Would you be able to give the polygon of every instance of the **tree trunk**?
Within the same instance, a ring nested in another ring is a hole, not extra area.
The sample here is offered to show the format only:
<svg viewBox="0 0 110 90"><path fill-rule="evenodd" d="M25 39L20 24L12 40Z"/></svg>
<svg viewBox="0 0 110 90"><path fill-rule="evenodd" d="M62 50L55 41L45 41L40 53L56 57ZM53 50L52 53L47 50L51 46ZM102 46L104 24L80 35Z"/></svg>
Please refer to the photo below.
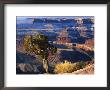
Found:
<svg viewBox="0 0 110 90"><path fill-rule="evenodd" d="M43 62L43 66L47 74L48 72L49 74L48 69L48 59L47 61L44 57Z"/></svg>

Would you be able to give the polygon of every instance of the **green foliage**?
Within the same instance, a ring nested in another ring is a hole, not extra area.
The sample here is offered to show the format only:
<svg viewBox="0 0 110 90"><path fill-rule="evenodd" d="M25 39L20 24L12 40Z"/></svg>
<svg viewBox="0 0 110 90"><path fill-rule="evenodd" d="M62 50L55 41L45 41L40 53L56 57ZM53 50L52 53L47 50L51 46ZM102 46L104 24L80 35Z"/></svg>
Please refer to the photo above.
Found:
<svg viewBox="0 0 110 90"><path fill-rule="evenodd" d="M33 53L36 55L38 55L42 58L42 62L45 69L46 67L46 72L48 72L48 71L47 68L48 70L48 66L47 63L48 65L48 60L47 59L50 51L52 54L56 53L57 49L56 47L48 43L48 38L45 36L41 34L36 34L38 35L29 35L24 37L24 49L26 52Z"/></svg>
<svg viewBox="0 0 110 90"><path fill-rule="evenodd" d="M24 42L24 48L27 52L31 52L37 54L35 55L40 55L44 57L45 55L47 58L48 54L48 50L49 52L50 50L53 55L57 50L58 49L54 46L49 44L48 42L48 38L45 36L41 34L37 34L39 35L35 35L31 36L32 35L28 36L30 35L26 36L25 35Z"/></svg>
<svg viewBox="0 0 110 90"><path fill-rule="evenodd" d="M76 62L76 66L78 67L75 68L80 69L84 68L86 64L85 63L84 61L79 61L81 62Z"/></svg>

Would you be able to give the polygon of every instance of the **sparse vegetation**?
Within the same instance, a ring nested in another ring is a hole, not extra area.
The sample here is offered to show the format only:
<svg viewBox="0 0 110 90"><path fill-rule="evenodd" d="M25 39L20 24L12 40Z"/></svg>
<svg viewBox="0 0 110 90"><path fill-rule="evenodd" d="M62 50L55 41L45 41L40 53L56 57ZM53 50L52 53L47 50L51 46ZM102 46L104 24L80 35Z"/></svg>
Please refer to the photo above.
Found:
<svg viewBox="0 0 110 90"><path fill-rule="evenodd" d="M63 73L71 73L84 67L85 65L85 63L81 61L81 62L72 63L67 61L63 62L65 63L60 63L55 65L55 67L54 71L56 74Z"/></svg>
<svg viewBox="0 0 110 90"><path fill-rule="evenodd" d="M77 70L80 69L84 68L86 65L84 61L79 61L81 62L77 62L75 63L76 65Z"/></svg>
<svg viewBox="0 0 110 90"><path fill-rule="evenodd" d="M24 49L26 52L33 53L36 55L39 55L42 59L43 67L48 74L48 65L49 67L48 63L49 64L47 59L50 51L52 54L52 56L55 52L56 54L57 48L56 47L48 43L48 38L44 35L40 34L36 34L38 35L32 35L34 36L30 35L24 37Z"/></svg>
<svg viewBox="0 0 110 90"><path fill-rule="evenodd" d="M63 16L58 17L54 16L55 17L47 16L40 16L38 17L23 17L20 19L21 17L17 17L16 28L16 74L64 74L89 74L94 73L94 25L94 18L93 16L87 17L89 16L79 17L80 16L76 17Z"/></svg>

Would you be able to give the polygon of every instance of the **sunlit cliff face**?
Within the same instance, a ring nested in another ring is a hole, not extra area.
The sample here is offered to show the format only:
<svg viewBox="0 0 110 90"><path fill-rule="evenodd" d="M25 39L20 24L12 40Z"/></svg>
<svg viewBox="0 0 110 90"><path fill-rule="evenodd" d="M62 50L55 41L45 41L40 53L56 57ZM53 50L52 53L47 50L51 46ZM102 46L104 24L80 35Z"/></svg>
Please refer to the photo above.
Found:
<svg viewBox="0 0 110 90"><path fill-rule="evenodd" d="M83 23L83 22L82 18L78 18L77 21L77 23L82 25Z"/></svg>

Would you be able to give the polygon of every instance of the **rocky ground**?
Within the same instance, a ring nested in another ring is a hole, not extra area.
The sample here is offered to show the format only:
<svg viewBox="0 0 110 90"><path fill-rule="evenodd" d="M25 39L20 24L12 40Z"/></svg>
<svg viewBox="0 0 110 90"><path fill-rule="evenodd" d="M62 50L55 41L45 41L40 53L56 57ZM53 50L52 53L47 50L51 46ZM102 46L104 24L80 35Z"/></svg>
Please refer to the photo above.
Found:
<svg viewBox="0 0 110 90"><path fill-rule="evenodd" d="M94 64L90 64L88 65L84 68L76 71L71 74L94 74Z"/></svg>
<svg viewBox="0 0 110 90"><path fill-rule="evenodd" d="M45 72L44 68L43 67L42 62L39 62L41 61L34 56L30 55L28 55L25 53L17 51L16 54L17 52L16 57L16 74L44 74ZM72 74L94 74L94 62L92 61L87 61L86 66L85 68L78 70L73 72ZM53 70L54 70L53 66L56 62L57 63L61 61L58 61L60 57L59 55L55 55L56 58L52 57L48 58L51 59L49 61L51 66L49 66L49 71L52 75L53 74Z"/></svg>

